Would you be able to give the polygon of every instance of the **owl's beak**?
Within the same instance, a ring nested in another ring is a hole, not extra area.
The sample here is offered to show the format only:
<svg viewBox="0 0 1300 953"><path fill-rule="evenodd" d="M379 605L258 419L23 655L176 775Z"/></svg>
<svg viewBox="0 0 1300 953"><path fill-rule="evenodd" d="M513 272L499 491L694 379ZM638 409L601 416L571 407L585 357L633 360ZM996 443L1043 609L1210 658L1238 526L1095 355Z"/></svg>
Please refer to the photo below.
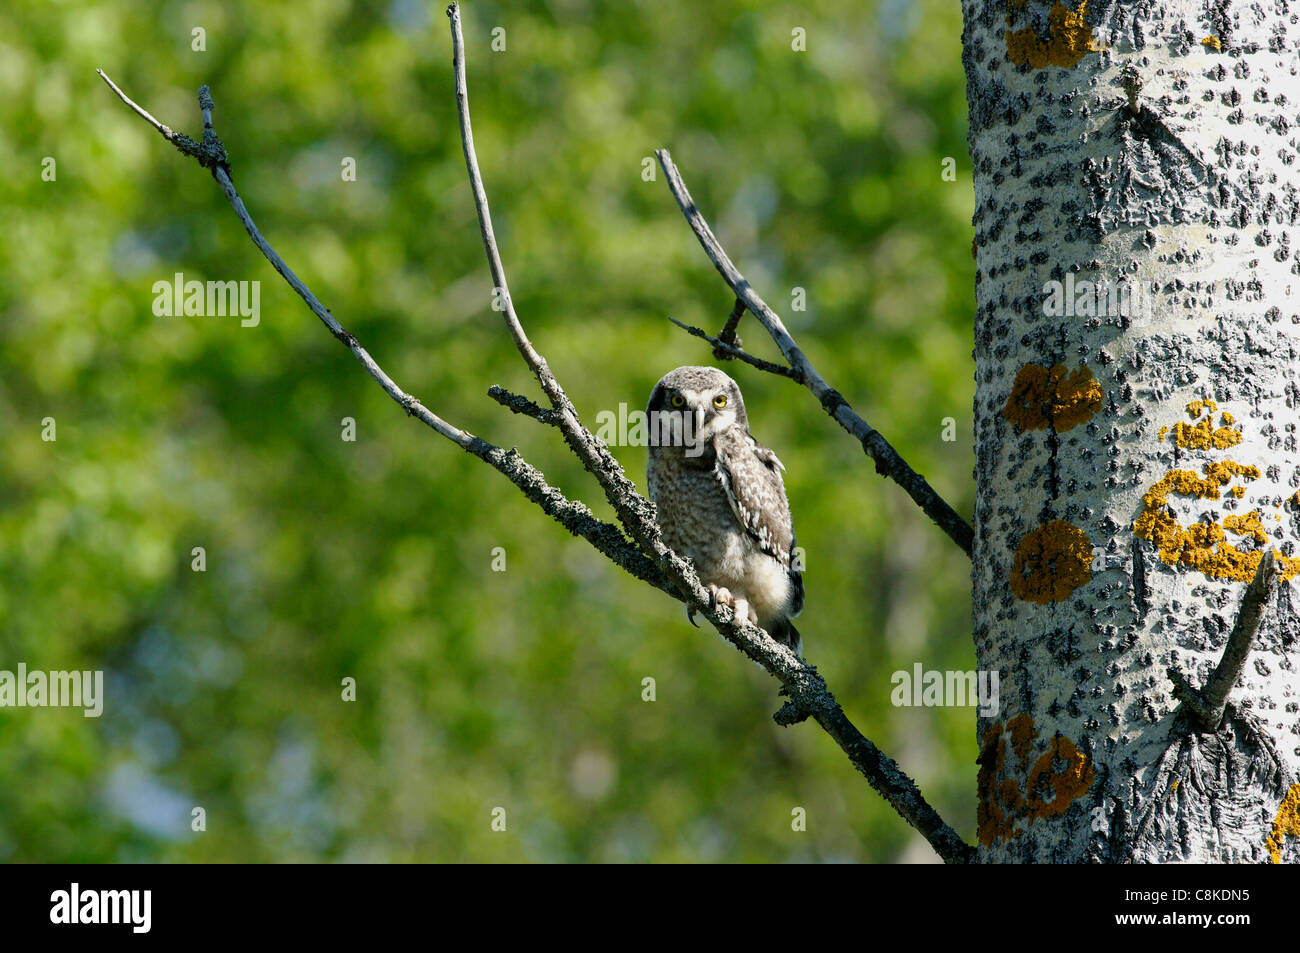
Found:
<svg viewBox="0 0 1300 953"><path fill-rule="evenodd" d="M706 429L708 417L706 410L701 406L692 403L680 411L682 419L682 437L684 450L688 457L698 457L704 453L705 444L710 436Z"/></svg>

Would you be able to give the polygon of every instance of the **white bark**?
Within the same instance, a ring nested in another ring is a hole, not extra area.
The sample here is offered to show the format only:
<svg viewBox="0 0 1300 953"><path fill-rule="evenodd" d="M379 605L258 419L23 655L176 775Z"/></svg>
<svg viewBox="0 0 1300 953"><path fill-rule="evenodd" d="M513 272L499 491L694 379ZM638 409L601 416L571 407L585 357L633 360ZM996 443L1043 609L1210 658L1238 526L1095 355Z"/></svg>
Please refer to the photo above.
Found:
<svg viewBox="0 0 1300 953"><path fill-rule="evenodd" d="M1179 716L1166 668L1173 665L1199 688L1221 657L1244 591L1265 549L1277 552L1284 581L1300 573L1300 456L1296 444L1300 313L1300 5L1286 2L963 0L977 243L975 644L980 667L1002 673L1002 712L981 722L980 859L988 861L1292 861L1300 860L1300 683L1300 617L1291 583L1278 586L1220 731L1198 734ZM1075 280L1140 288L1128 314L1108 300L1097 314L1045 313L1046 284Z"/></svg>

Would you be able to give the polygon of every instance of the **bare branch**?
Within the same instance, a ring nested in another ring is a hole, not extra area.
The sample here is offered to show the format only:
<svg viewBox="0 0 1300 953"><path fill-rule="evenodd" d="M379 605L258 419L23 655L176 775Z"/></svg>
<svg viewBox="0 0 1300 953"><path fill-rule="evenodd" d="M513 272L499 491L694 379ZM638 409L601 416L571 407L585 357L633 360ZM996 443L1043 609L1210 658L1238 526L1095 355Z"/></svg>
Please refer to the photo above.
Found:
<svg viewBox="0 0 1300 953"><path fill-rule="evenodd" d="M865 452L876 462L876 470L898 483L932 520L969 555L973 555L973 530L931 486L905 462L888 441L856 413L841 394L829 386L813 367L786 329L779 317L753 289L729 258L695 204L667 150L659 149L656 153L675 199L709 259L739 300L767 330L802 383L817 397L825 411L847 431L861 442Z"/></svg>
<svg viewBox="0 0 1300 953"><path fill-rule="evenodd" d="M488 391L488 395L493 399L516 414L520 414L531 417L545 424L558 426L559 416L556 411L545 408L526 398L493 384Z"/></svg>
<svg viewBox="0 0 1300 953"><path fill-rule="evenodd" d="M1271 600L1280 578L1277 563L1273 553L1269 551L1264 553L1252 581L1246 589L1235 625L1225 646L1224 653L1202 692L1198 692L1176 668L1171 667L1166 671L1174 686L1174 693L1200 729L1209 732L1217 731L1223 720L1230 692L1240 678L1261 623L1263 610Z"/></svg>
<svg viewBox="0 0 1300 953"><path fill-rule="evenodd" d="M426 408L418 399L402 390L375 362L354 335L344 329L297 276L289 268L261 234L238 195L224 165L205 166L211 170L256 246L338 340L345 344L372 377L404 411L501 472L531 500L572 533L581 536L616 563L657 588L675 595L657 566L637 549L617 527L597 519L585 505L567 499L561 492L548 484L543 474L531 466L514 450L507 451L447 422ZM204 165L204 149L190 138L174 132L126 97L101 69L97 72L120 98L170 142ZM226 153L211 125L212 100L207 86L201 88L200 101L205 120L205 140L211 138L223 157Z"/></svg>
<svg viewBox="0 0 1300 953"><path fill-rule="evenodd" d="M225 151L211 124L212 100L206 86L199 93L205 124L204 143L176 134L133 103L100 71L114 92L167 139L211 171L255 244L333 335L345 344L384 390L408 413L503 473L545 512L636 577L701 611L729 642L781 681L790 702L781 710L782 724L812 717L829 733L871 785L951 863L970 862L973 852L926 801L914 782L852 725L817 672L758 627L737 620L727 606L713 607L691 566L669 550L661 540L652 505L639 494L607 447L581 424L569 399L525 334L511 303L472 143L464 71L464 49L457 4L447 8L451 20L457 96L465 155L490 268L502 298L506 323L519 350L555 408L551 411L497 387L490 394L505 406L558 427L575 454L597 478L636 545L617 527L596 519L584 505L567 499L513 450L506 451L448 423L398 387L287 266L257 229L233 186Z"/></svg>
<svg viewBox="0 0 1300 953"><path fill-rule="evenodd" d="M737 297L732 310L719 336L721 342L739 349L744 344L737 335L738 325L746 310L744 302ZM715 346L714 355L720 359L726 359L728 355Z"/></svg>
<svg viewBox="0 0 1300 953"><path fill-rule="evenodd" d="M501 313L516 347L536 377L557 415L554 422L570 448L596 478L623 525L645 554L662 564L672 555L658 538L658 531L650 504L636 493L635 487L625 476L621 466L605 445L579 422L575 409L543 358L532 345L515 311L493 228L490 210L475 151L468 99L464 44L458 3L451 3L445 12L449 18L453 48L454 85L464 157L480 225L481 235L495 288L501 302Z"/></svg>
<svg viewBox="0 0 1300 953"><path fill-rule="evenodd" d="M799 376L793 369L755 357L742 350L738 344L733 344L711 335L699 328L687 325L669 316L669 320L692 335L705 340L713 345L715 357L722 359L737 359L756 368L779 376L783 376L799 381Z"/></svg>
<svg viewBox="0 0 1300 953"><path fill-rule="evenodd" d="M177 133L169 127L162 123L128 97L106 74L102 69L96 69L97 73L117 96L130 108L157 130L165 139L175 145L183 153L192 157L198 158L198 151L199 143L184 134Z"/></svg>

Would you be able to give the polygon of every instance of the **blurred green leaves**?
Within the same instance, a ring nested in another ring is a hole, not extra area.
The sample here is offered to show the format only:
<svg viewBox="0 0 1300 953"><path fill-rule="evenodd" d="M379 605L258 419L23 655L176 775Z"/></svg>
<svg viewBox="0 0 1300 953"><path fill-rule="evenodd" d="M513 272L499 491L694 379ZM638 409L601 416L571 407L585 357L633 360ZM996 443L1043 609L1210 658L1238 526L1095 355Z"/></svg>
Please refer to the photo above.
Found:
<svg viewBox="0 0 1300 953"><path fill-rule="evenodd" d="M931 859L933 855L813 726L775 727L776 685L663 596L629 578L534 509L500 476L405 417L262 260L208 175L178 154L103 87L96 66L163 122L197 136L196 87L209 83L238 188L269 241L398 383L455 424L522 452L558 486L611 517L595 485L552 433L486 399L490 383L537 396L496 315L461 155L442 3L17 3L0 10L0 665L105 669L108 695L102 719L62 710L0 710L0 860L782 861ZM599 410L643 406L652 383L675 365L711 362L708 346L672 327L665 315L717 331L732 304L661 181L643 181L642 160L666 145L736 264L784 318L822 374L961 512L971 511L970 203L959 11L945 2L553 2L512 5L467 2L464 11L475 138L518 313L589 424ZM974 723L971 709L893 709L888 698L895 668L971 668L967 560L794 384L730 365L744 389L756 437L781 453L807 568L806 650L857 724L905 767L959 832L974 828ZM261 280L261 321L153 316L151 283L180 271L193 280ZM616 448L629 473L644 486L645 449ZM776 355L748 320L740 333L754 353ZM958 183L940 182L942 157L957 156ZM206 808L207 831L190 831L191 807ZM807 808L808 831L791 831L792 808ZM958 442L939 440L946 416L958 420ZM343 417L356 418L357 441L340 440ZM341 701L341 680L356 679L357 702ZM191 571L192 548L205 548L207 572ZM57 442L41 440L43 418L56 418ZM339 163L354 157L358 180L343 182ZM792 28L806 30L807 52L791 50ZM643 678L656 679L657 700L641 701ZM506 832L490 829L496 806L506 808ZM193 28L206 30L206 52L191 50ZM506 571L491 571L494 547L506 551Z"/></svg>

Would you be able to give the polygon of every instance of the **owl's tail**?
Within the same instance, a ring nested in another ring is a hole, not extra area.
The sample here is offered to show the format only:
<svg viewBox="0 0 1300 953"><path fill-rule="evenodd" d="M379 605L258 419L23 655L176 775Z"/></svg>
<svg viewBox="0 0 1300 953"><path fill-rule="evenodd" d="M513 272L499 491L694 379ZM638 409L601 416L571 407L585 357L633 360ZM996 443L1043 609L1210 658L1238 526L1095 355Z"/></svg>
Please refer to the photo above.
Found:
<svg viewBox="0 0 1300 953"><path fill-rule="evenodd" d="M770 633L774 639L788 646L797 656L802 656L802 636L788 618L773 624Z"/></svg>

